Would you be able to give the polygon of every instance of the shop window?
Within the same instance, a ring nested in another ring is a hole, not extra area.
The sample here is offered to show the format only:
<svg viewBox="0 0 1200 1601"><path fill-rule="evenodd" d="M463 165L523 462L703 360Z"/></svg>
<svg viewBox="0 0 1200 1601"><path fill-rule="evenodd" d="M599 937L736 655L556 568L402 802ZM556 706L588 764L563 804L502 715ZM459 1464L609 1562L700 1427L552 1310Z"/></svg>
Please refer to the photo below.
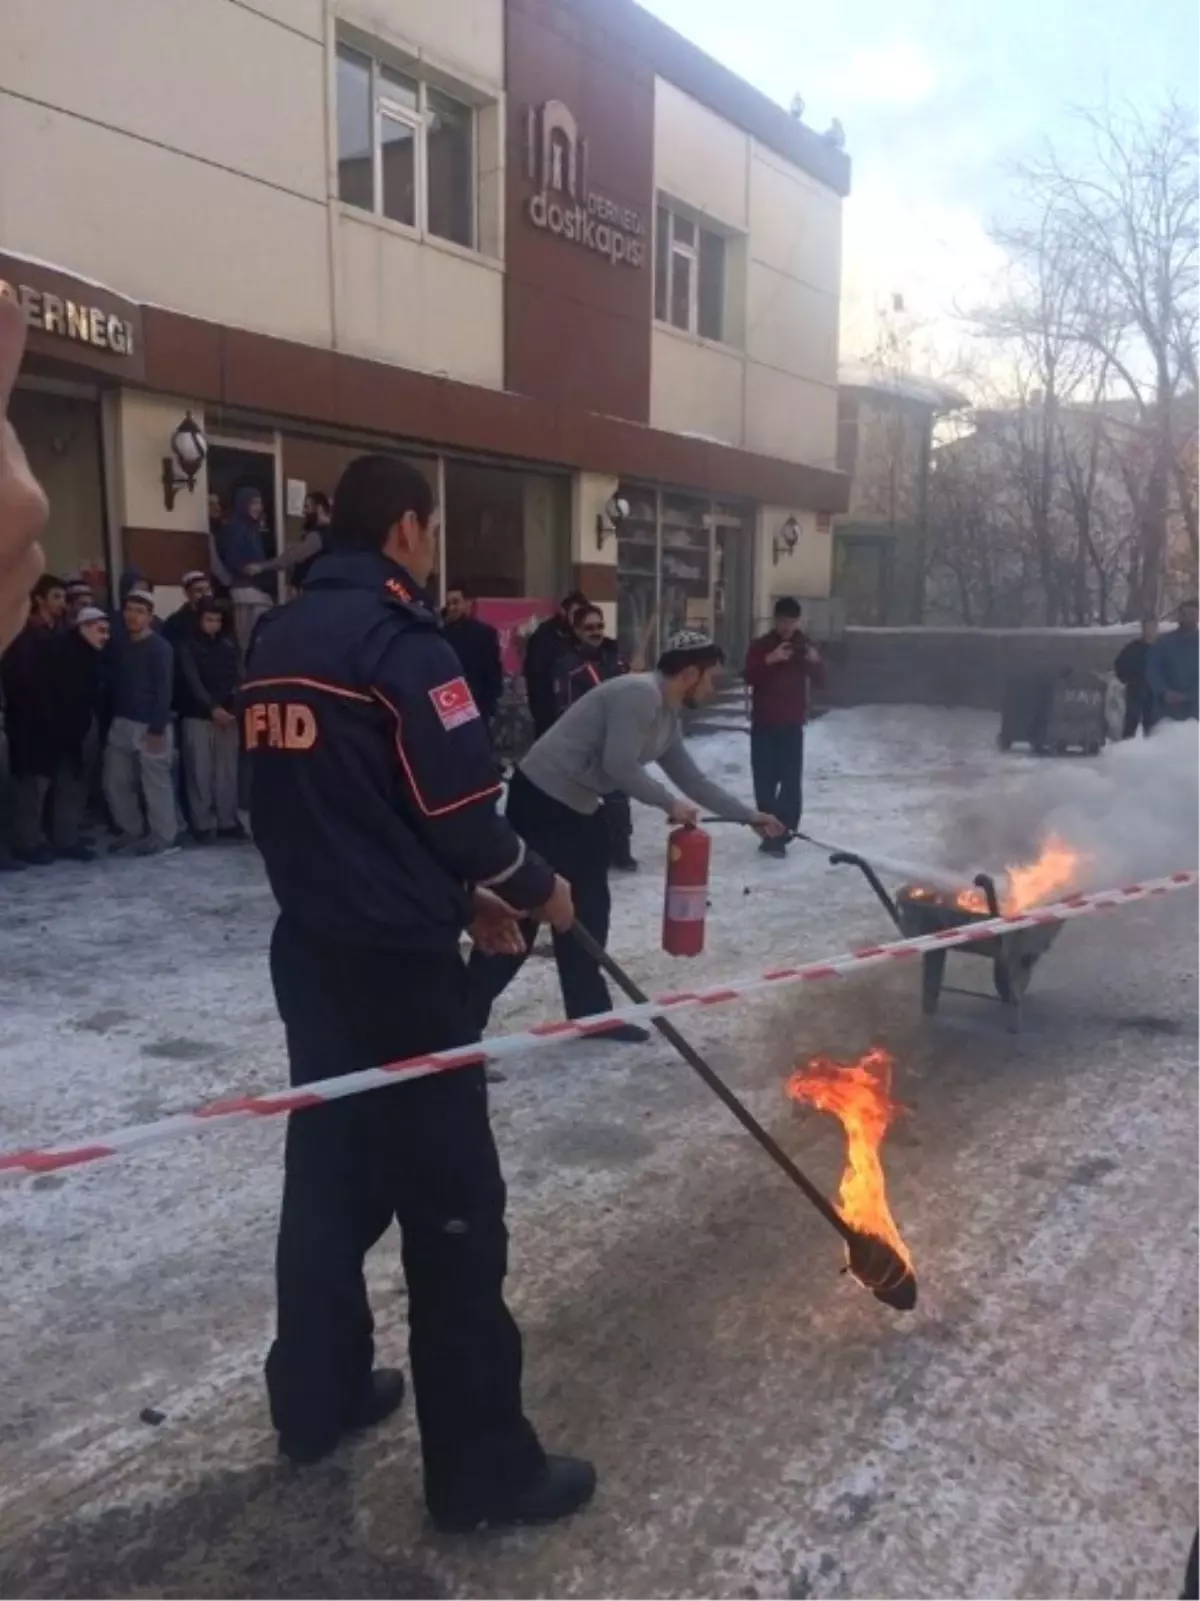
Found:
<svg viewBox="0 0 1200 1601"><path fill-rule="evenodd" d="M569 477L493 466L448 458L444 463L445 495L444 515L445 581L466 583L477 597L498 599L535 598L552 602L564 591L568 564L570 532L570 481Z"/></svg>
<svg viewBox="0 0 1200 1601"><path fill-rule="evenodd" d="M343 43L337 50L338 191L341 201L431 235L471 248L476 248L476 113L473 107L414 75L407 74Z"/></svg>
<svg viewBox="0 0 1200 1601"><path fill-rule="evenodd" d="M723 234L708 228L661 202L656 213L655 315L658 320L704 338L722 342L727 337L725 313L727 240Z"/></svg>

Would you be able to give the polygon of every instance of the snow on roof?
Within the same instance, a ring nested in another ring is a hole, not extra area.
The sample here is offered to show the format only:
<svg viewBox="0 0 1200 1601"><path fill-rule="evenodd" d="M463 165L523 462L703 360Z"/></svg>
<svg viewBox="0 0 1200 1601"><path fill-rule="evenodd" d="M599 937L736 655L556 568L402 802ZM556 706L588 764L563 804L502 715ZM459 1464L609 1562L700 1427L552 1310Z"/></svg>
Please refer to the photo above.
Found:
<svg viewBox="0 0 1200 1601"><path fill-rule="evenodd" d="M970 403L964 394L939 380L905 372L889 373L874 369L864 362L848 362L839 367L838 387L863 389L882 394L894 395L924 404L938 411L954 410L967 407Z"/></svg>

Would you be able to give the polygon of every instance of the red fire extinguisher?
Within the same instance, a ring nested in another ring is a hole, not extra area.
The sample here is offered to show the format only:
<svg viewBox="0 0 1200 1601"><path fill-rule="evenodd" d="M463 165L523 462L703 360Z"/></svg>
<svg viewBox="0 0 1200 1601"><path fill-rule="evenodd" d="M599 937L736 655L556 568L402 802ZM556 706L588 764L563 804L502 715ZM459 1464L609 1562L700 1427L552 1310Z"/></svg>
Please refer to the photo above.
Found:
<svg viewBox="0 0 1200 1601"><path fill-rule="evenodd" d="M704 947L711 845L710 835L699 827L681 827L674 828L668 838L662 945L665 952L674 956L689 957L699 955Z"/></svg>

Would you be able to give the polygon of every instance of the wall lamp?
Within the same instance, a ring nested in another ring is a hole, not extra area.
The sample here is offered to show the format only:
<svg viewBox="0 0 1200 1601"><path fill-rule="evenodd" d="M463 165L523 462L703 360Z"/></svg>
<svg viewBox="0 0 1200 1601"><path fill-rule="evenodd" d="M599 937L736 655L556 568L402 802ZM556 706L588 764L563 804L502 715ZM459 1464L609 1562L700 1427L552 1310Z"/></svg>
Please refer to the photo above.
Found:
<svg viewBox="0 0 1200 1601"><path fill-rule="evenodd" d="M777 565L784 555L790 556L796 549L800 534L800 526L794 515L789 515L773 537L773 562Z"/></svg>
<svg viewBox="0 0 1200 1601"><path fill-rule="evenodd" d="M162 483L165 507L169 511L174 508L178 490L184 487L193 493L198 476L207 456L207 443L203 433L194 420L189 408L183 420L175 429L170 440L171 455L162 457Z"/></svg>
<svg viewBox="0 0 1200 1601"><path fill-rule="evenodd" d="M617 536L621 524L630 514L630 503L623 497L614 495L607 500L602 512L597 514L596 525L596 541L598 549L602 549L606 538Z"/></svg>

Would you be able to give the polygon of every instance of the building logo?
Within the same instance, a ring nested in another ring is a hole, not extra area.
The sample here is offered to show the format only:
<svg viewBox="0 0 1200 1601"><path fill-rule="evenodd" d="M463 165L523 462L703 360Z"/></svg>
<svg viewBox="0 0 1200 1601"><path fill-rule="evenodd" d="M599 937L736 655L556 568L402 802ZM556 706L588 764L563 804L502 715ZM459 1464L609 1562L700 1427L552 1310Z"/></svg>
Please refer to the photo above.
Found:
<svg viewBox="0 0 1200 1601"><path fill-rule="evenodd" d="M23 312L27 325L31 329L127 357L134 353L134 330L130 322L99 307L86 305L24 284L7 282L0 278L0 294L15 301Z"/></svg>
<svg viewBox="0 0 1200 1601"><path fill-rule="evenodd" d="M526 214L533 226L605 257L610 264L641 268L645 259L646 220L638 210L621 205L588 185L588 141L581 136L574 116L562 101L551 100L526 112L526 172L535 189L526 202Z"/></svg>

